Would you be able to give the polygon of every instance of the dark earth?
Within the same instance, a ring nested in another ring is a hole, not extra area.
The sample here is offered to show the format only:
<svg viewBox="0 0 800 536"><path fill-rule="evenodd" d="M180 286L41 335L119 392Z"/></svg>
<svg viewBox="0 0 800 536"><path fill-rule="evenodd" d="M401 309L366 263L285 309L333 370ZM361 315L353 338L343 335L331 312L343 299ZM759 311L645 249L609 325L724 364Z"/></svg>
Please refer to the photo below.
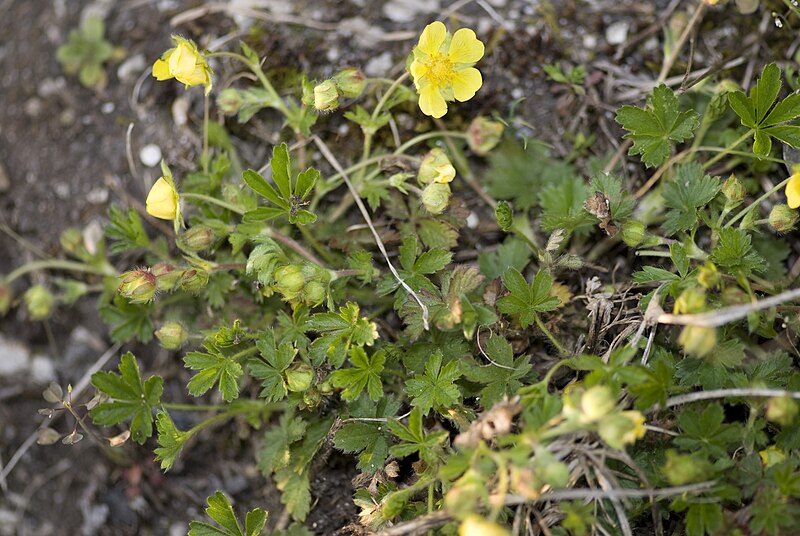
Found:
<svg viewBox="0 0 800 536"><path fill-rule="evenodd" d="M370 76L396 77L423 26L436 19L475 29L488 48L480 66L486 84L475 99L464 105L463 115L514 113L519 126L550 145L556 157L569 155L578 132L595 134L593 154L613 154L621 144L621 132L612 119L619 102L640 104L661 69L663 30L675 13L692 14L697 1L615 1L415 0L224 1L220 3L170 0L0 0L0 273L7 273L29 261L60 255L59 235L67 227L102 229L110 205L140 206L158 167L146 167L138 157L144 145L155 144L178 175L192 169L201 148L202 91L186 91L177 83L157 83L149 74L150 65L170 46L170 33L180 33L209 48L232 49L244 35L259 42L265 70L279 80L288 66L322 80L343 66L358 66ZM287 526L277 489L259 473L254 456L262 433L240 422L209 430L185 450L175 467L165 475L152 460L152 444L129 449L127 463L114 463L87 439L75 445L38 446L29 439L43 420L36 410L46 406L40 394L50 381L75 385L110 347L107 331L95 312L96 301L89 297L70 307L61 306L47 322L30 322L21 306L0 320L0 490L0 535L61 535L186 534L188 520L202 518L205 498L219 488L231 497L238 512L258 506L270 511L268 529ZM797 43L788 30L777 36L770 9L783 10L782 2L763 2L755 13L743 16L731 3L708 10L692 43L692 66L682 57L671 72L678 87L685 71L718 67L733 58L743 58L729 76L746 85L763 60L791 58ZM108 84L98 92L82 87L75 76L64 75L55 53L84 17L94 13L105 19L107 39L122 52L120 61L107 64ZM356 474L351 460L334 451L321 463L311 489L316 500L306 526L317 534L332 534L357 520L350 481ZM122 351L133 350L147 371L165 376L165 400L189 403L180 356L153 345L118 349L105 366L114 368ZM260 167L279 134L279 120L267 110L243 127L227 120L245 163ZM585 96L547 79L541 67L554 63L586 66ZM230 84L240 66L217 63L214 93ZM17 296L33 283L49 281L53 274L40 271L14 282ZM317 124L323 137L333 137L340 120L333 115ZM784 40L787 47L775 55L765 46ZM130 147L134 170L126 158L126 134L131 124ZM127 269L135 259L117 258L119 269ZM343 141L343 152L358 147Z"/></svg>

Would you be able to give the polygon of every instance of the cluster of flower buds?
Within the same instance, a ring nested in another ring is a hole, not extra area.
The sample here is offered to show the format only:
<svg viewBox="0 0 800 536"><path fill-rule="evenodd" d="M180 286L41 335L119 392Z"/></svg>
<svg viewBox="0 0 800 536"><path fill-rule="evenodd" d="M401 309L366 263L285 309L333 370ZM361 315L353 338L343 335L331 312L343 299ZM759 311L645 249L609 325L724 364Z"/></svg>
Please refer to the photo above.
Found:
<svg viewBox="0 0 800 536"><path fill-rule="evenodd" d="M417 176L418 183L424 187L421 196L421 202L428 212L435 214L440 214L447 208L451 195L450 183L455 178L456 172L454 167L445 152L439 148L433 148L423 158Z"/></svg>
<svg viewBox="0 0 800 536"><path fill-rule="evenodd" d="M273 284L268 288L268 292L278 292L284 300L292 304L304 304L315 307L324 301L326 294L326 288L330 280L329 272L312 263L298 263L285 265L278 268L273 272Z"/></svg>
<svg viewBox="0 0 800 536"><path fill-rule="evenodd" d="M565 419L565 425L574 429L587 428L594 430L610 447L619 449L642 438L645 434L644 417L638 410L620 410L617 406L617 401L610 387L603 385L596 385L580 393L572 393L565 395L562 414Z"/></svg>

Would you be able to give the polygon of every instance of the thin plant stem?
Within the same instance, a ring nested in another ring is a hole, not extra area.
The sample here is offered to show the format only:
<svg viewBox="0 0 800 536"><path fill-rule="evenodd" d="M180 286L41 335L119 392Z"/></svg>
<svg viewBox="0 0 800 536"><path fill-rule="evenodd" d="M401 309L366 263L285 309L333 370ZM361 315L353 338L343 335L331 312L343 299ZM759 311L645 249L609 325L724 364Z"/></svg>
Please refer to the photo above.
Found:
<svg viewBox="0 0 800 536"><path fill-rule="evenodd" d="M207 92L204 97L203 135L203 146L201 159L202 159L203 174L207 174L209 165L209 134L210 100Z"/></svg>
<svg viewBox="0 0 800 536"><path fill-rule="evenodd" d="M568 351L553 333L546 327L544 323L538 315L534 315L535 322L539 328L543 333L550 341L556 348L561 355L567 355Z"/></svg>
<svg viewBox="0 0 800 536"><path fill-rule="evenodd" d="M3 280L7 284L28 273L39 270L61 270L94 274L104 276L117 276L120 274L112 267L107 265L101 268L78 262L59 259L43 259L45 260L33 261L23 265L9 273Z"/></svg>
<svg viewBox="0 0 800 536"><path fill-rule="evenodd" d="M714 164L729 154L737 147L746 140L753 134L752 128L739 138L735 140L716 155L702 165L702 168L705 170L709 169Z"/></svg>
<svg viewBox="0 0 800 536"><path fill-rule="evenodd" d="M245 212L242 208L214 197L203 194L190 192L180 193L181 198L186 199L192 199L210 204L216 205L222 208L226 209L239 215L243 215Z"/></svg>
<svg viewBox="0 0 800 536"><path fill-rule="evenodd" d="M238 60L246 65L256 76L264 88L274 100L270 105L281 112L285 117L289 117L290 113L283 100L274 88L259 65L251 63L245 56L237 53L225 51L220 51L208 54L207 58L216 57L226 57Z"/></svg>
<svg viewBox="0 0 800 536"><path fill-rule="evenodd" d="M743 218L751 211L759 206L763 202L786 185L791 178L787 178L775 186L758 198L752 203L739 212L737 215L732 218L725 224L725 228L729 227L739 220Z"/></svg>

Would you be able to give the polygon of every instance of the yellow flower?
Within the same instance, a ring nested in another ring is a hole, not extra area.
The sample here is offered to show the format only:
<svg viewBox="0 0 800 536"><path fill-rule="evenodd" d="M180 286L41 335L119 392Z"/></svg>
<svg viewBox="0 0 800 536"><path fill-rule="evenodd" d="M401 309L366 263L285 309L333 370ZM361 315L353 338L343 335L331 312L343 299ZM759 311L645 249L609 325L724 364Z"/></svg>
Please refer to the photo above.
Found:
<svg viewBox="0 0 800 536"><path fill-rule="evenodd" d="M461 524L458 531L459 536L509 536L510 532L501 526L493 522L487 520L476 514L471 514Z"/></svg>
<svg viewBox="0 0 800 536"><path fill-rule="evenodd" d="M629 420L633 423L633 429L623 434L622 439L623 443L631 444L645 436L646 430L644 416L639 411L631 410L623 411L620 414Z"/></svg>
<svg viewBox="0 0 800 536"><path fill-rule="evenodd" d="M161 58L154 63L152 70L153 76L160 81L174 78L188 86L204 85L206 94L210 93L212 85L211 76L212 72L205 59L193 41L177 36L172 36L173 42L176 46L166 51Z"/></svg>
<svg viewBox="0 0 800 536"><path fill-rule="evenodd" d="M789 207L793 209L800 207L800 170L796 169L793 169L793 173L785 187L785 193Z"/></svg>
<svg viewBox="0 0 800 536"><path fill-rule="evenodd" d="M157 218L168 220L174 220L178 212L178 206L180 197L171 181L165 176L161 176L153 185L146 199L146 209L147 213Z"/></svg>
<svg viewBox="0 0 800 536"><path fill-rule="evenodd" d="M446 101L466 101L473 97L482 84L481 73L472 66L484 56L484 45L476 36L473 30L464 28L457 31L451 36L442 22L437 21L426 26L421 35L418 44L413 51L413 60L409 68L419 95L419 106L424 114L437 118L442 117L447 111Z"/></svg>
<svg viewBox="0 0 800 536"><path fill-rule="evenodd" d="M420 184L426 185L434 182L444 184L451 182L455 177L456 171L446 154L441 148L434 148L425 155L421 163L417 178Z"/></svg>

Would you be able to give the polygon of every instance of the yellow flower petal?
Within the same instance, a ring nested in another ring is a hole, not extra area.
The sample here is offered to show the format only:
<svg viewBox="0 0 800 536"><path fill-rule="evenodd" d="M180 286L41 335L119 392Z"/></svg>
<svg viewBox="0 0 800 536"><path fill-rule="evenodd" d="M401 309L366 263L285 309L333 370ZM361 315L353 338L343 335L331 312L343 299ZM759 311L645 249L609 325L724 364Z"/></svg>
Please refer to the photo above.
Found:
<svg viewBox="0 0 800 536"><path fill-rule="evenodd" d="M435 118L439 118L445 115L447 111L447 104L436 86L432 85L428 85L420 90L419 107L424 114Z"/></svg>
<svg viewBox="0 0 800 536"><path fill-rule="evenodd" d="M196 64L194 71L190 75L177 77L177 79L188 86L203 85L208 84L210 79L205 65L201 64Z"/></svg>
<svg viewBox="0 0 800 536"><path fill-rule="evenodd" d="M478 61L483 57L484 51L484 44L478 40L474 31L467 28L462 28L455 32L451 42L448 54L449 59L454 63L474 63Z"/></svg>
<svg viewBox="0 0 800 536"><path fill-rule="evenodd" d="M415 86L419 91L420 88L420 81L427 73L427 68L425 64L415 60L409 65L409 71L413 78Z"/></svg>
<svg viewBox="0 0 800 536"><path fill-rule="evenodd" d="M418 49L426 54L431 55L438 53L447 36L446 26L441 21L436 21L426 26L420 37L418 45Z"/></svg>
<svg viewBox="0 0 800 536"><path fill-rule="evenodd" d="M480 72L476 69L472 67L460 70L455 72L453 77L452 84L455 99L462 102L471 99L482 85L482 78Z"/></svg>
<svg viewBox="0 0 800 536"><path fill-rule="evenodd" d="M179 79L191 76L195 69L197 62L197 57L195 52L189 44L185 43L179 43L171 55L168 60L170 72L172 75Z"/></svg>
<svg viewBox="0 0 800 536"><path fill-rule="evenodd" d="M160 81L172 78L172 76L169 71L169 67L167 62L159 58L154 64L152 70L152 74L156 79Z"/></svg>
<svg viewBox="0 0 800 536"><path fill-rule="evenodd" d="M172 185L163 177L160 177L153 185L146 199L146 209L147 213L157 218L168 220L175 219L177 212L179 196Z"/></svg>
<svg viewBox="0 0 800 536"><path fill-rule="evenodd" d="M785 193L789 207L793 209L800 207L800 174L793 174L790 179L785 188Z"/></svg>

